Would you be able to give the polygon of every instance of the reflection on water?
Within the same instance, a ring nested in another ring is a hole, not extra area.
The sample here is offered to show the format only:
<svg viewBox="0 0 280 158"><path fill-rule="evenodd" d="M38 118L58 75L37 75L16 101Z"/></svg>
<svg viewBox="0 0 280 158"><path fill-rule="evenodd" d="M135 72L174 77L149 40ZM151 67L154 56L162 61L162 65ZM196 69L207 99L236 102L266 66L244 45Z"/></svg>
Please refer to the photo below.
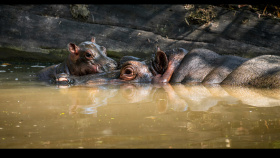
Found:
<svg viewBox="0 0 280 158"><path fill-rule="evenodd" d="M280 148L280 142L280 89L261 89L234 87L193 85L173 84L152 85L148 84L99 84L88 86L59 87L55 85L48 85L36 81L33 75L41 67L17 66L9 65L0 69L0 148Z"/></svg>

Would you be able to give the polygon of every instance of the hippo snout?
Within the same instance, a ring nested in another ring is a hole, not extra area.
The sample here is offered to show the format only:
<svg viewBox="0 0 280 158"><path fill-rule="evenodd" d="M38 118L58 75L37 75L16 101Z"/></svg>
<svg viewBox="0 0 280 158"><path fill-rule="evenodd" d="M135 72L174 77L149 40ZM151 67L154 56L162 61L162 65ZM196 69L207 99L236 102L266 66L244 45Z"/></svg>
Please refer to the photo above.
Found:
<svg viewBox="0 0 280 158"><path fill-rule="evenodd" d="M113 60L109 62L104 65L103 66L104 71L107 72L112 71L110 70L115 70L117 67L118 66L116 61Z"/></svg>
<svg viewBox="0 0 280 158"><path fill-rule="evenodd" d="M115 62L110 62L105 65L111 70L113 70L117 68L117 62L113 61Z"/></svg>

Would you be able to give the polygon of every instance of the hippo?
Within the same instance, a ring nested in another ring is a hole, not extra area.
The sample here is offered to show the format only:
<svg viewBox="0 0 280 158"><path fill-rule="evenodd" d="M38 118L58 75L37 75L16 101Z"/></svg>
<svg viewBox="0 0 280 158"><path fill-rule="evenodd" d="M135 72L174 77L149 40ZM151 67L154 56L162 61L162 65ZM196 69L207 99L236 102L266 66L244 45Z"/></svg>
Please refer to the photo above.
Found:
<svg viewBox="0 0 280 158"><path fill-rule="evenodd" d="M216 84L224 85L243 86L250 86L264 88L264 87L271 88L275 88L280 86L280 57L273 55L264 55L249 59L231 55L220 55L210 50L201 48L194 49L189 52L182 48L178 48L166 51L165 52L157 48L155 55L150 62L130 60L126 61L122 64L121 69L113 72L101 74L99 76L93 75L83 76L79 78L68 78L71 83L82 84L88 84L98 82L130 82L167 83L187 83Z"/></svg>
<svg viewBox="0 0 280 158"><path fill-rule="evenodd" d="M50 66L43 69L37 74L39 80L50 81L50 80L54 80L59 77L58 76L66 74L67 75L81 76L91 74L106 72L113 70L117 68L117 62L114 60L108 57L106 53L106 48L103 46L99 46L96 42L95 37L91 37L91 41L86 41L79 44L78 46L73 43L69 43L68 46L68 50L70 53L64 62L63 62L59 64Z"/></svg>
<svg viewBox="0 0 280 158"><path fill-rule="evenodd" d="M164 52L159 48L152 60L148 61L140 61L140 59L132 56L124 56L120 61L121 68L118 70L96 74L89 75L83 76L69 76L67 75L61 76L61 81L67 80L67 83L72 84L87 84L105 82L129 82L150 83L169 82L170 78L174 71L179 65L184 56L189 52L182 48L174 49Z"/></svg>

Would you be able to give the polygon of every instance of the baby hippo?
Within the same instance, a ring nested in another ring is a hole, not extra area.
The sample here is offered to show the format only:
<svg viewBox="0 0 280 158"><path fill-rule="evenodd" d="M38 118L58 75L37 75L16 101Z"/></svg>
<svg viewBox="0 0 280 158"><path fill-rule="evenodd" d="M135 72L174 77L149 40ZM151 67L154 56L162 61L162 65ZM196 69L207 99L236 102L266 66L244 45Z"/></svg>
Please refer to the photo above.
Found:
<svg viewBox="0 0 280 158"><path fill-rule="evenodd" d="M93 37L90 41L86 41L79 44L78 46L73 43L69 43L68 46L68 50L70 53L64 62L63 62L59 64L50 66L40 71L37 76L38 76L39 80L48 81L56 81L56 79L60 78L60 75L67 76L72 75L77 76L81 76L85 75L98 73L103 72L107 72L113 70L117 68L117 62L107 56L106 52L106 48L104 46L100 46L95 42L95 38Z"/></svg>

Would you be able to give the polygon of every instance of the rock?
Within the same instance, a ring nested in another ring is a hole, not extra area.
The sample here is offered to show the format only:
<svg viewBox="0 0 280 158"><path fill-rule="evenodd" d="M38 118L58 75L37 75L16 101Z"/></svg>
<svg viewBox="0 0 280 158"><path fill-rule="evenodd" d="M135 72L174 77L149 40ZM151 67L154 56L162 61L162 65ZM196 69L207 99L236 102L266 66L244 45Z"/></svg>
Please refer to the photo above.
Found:
<svg viewBox="0 0 280 158"><path fill-rule="evenodd" d="M3 60L16 60L57 62L61 62L69 52L66 49L69 42L78 44L95 36L98 44L106 47L108 52L108 56L119 59L121 56L128 55L144 58L149 57L156 49L158 45L162 50L171 49L175 47L182 47L188 50L195 48L206 48L214 51L220 54L233 54L245 57L252 57L265 54L279 55L280 51L280 26L279 19L259 18L257 14L245 9L233 10L228 10L222 7L205 5L196 5L185 7L188 5L81 5L68 5L0 5L0 58ZM199 15L197 20L195 15Z"/></svg>

